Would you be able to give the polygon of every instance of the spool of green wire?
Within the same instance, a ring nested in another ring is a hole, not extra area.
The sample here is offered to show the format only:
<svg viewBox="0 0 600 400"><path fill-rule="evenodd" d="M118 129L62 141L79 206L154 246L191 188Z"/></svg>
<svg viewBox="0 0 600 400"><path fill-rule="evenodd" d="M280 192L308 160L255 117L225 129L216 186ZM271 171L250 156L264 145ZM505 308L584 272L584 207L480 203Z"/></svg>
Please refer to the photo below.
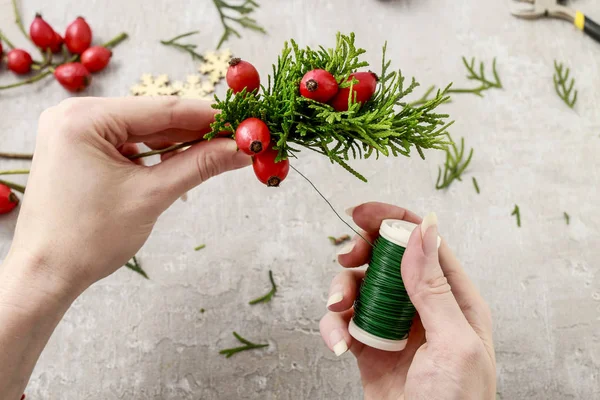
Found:
<svg viewBox="0 0 600 400"><path fill-rule="evenodd" d="M409 222L398 220L384 220L380 227L380 236L376 241L371 260L354 306L354 315L349 327L350 334L357 340L371 347L388 351L400 351L405 348L412 321L416 313L415 309L405 289L400 270L403 256L411 234L417 225ZM438 237L438 247L441 242Z"/></svg>

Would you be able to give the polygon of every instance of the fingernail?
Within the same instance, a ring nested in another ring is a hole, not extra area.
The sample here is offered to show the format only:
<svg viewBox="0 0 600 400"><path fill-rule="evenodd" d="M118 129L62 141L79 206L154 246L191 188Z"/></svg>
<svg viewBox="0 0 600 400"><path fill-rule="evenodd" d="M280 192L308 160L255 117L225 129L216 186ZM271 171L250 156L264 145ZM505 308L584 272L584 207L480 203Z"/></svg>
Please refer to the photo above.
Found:
<svg viewBox="0 0 600 400"><path fill-rule="evenodd" d="M351 253L354 248L356 244L354 240L353 240L347 244L343 247L337 253L337 255L343 255Z"/></svg>
<svg viewBox="0 0 600 400"><path fill-rule="evenodd" d="M342 301L343 299L343 290L342 286L338 284L333 287L330 291L331 294L328 299L326 307L328 308L332 305L336 304Z"/></svg>
<svg viewBox="0 0 600 400"><path fill-rule="evenodd" d="M437 226L438 224L438 220L437 215L433 212L431 212L424 218L421 224L421 234L423 239L427 231L430 227Z"/></svg>
<svg viewBox="0 0 600 400"><path fill-rule="evenodd" d="M348 207L345 211L346 214L351 217L353 216L353 213L356 207L350 207L349 209Z"/></svg>
<svg viewBox="0 0 600 400"><path fill-rule="evenodd" d="M330 344L332 345L335 355L339 357L343 354L348 350L348 346L343 337L341 333L337 328L330 333Z"/></svg>

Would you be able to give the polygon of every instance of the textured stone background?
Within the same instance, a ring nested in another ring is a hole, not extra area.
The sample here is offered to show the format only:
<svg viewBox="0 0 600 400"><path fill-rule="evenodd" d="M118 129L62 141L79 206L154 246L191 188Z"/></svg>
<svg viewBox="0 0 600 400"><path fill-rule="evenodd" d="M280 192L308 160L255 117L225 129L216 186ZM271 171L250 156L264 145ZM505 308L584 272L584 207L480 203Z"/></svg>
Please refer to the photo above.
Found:
<svg viewBox="0 0 600 400"><path fill-rule="evenodd" d="M442 154L430 152L427 160L405 158L353 163L371 182L366 185L313 153L305 152L295 165L310 177L339 210L366 200L390 201L422 213L437 210L441 228L494 312L498 365L498 390L500 399L600 399L600 275L598 266L600 231L598 155L600 151L600 46L563 21L528 22L511 18L504 1L261 0L262 8L255 17L269 30L269 37L246 32L243 39L228 43L234 53L251 60L266 75L287 37L296 38L301 45L333 45L335 31L356 31L359 44L369 50L369 60L378 65L380 47L387 38L392 61L426 85L466 84L460 56L476 56L490 62L496 56L506 90L489 92L483 99L466 94L444 107L457 122L451 132L475 148L475 157L464 183L457 183L444 193L433 189ZM76 302L54 334L26 390L31 399L359 399L362 393L352 355L337 359L321 344L317 324L324 311L329 280L340 270L326 236L347 231L307 183L293 173L279 191L261 188L249 169L216 179L191 192L188 203L179 202L163 216L139 257L152 279L147 281L125 269L92 287ZM166 73L176 80L196 70L188 55L161 46L158 41L196 28L203 33L196 40L205 50L213 49L221 32L210 0L153 0L57 1L23 0L22 8L28 22L36 10L61 29L79 14L88 17L97 38L104 41L125 29L132 38L116 49L111 68L100 74L86 95L123 96L143 72ZM39 112L69 96L50 79L38 85L0 93L0 141L2 150L29 151L33 148ZM552 84L553 59L565 60L577 78L580 100L573 112L556 97ZM247 352L226 360L217 351L235 344L231 331L271 343L267 351ZM246 301L268 290L267 270L272 269L281 288L272 304L249 307ZM12 22L10 0L0 0L0 26L16 43L25 44ZM0 258L7 253L17 216L0 217ZM600 19L600 3L592 0L576 1L577 7ZM510 214L515 203L521 205L523 225L519 230ZM483 193L476 195L469 179L476 175ZM1 161L0 168L22 167L27 163ZM562 211L572 214L571 226L564 225ZM0 71L0 83L12 81L11 74ZM200 242L208 245L201 253L191 250Z"/></svg>

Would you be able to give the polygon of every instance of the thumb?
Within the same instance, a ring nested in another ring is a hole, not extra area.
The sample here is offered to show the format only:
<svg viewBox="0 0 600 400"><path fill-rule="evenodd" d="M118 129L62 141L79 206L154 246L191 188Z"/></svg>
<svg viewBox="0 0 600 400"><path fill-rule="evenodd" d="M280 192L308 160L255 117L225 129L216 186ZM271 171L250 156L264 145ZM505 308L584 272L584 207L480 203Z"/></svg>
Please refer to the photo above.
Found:
<svg viewBox="0 0 600 400"><path fill-rule="evenodd" d="M209 179L222 173L252 165L251 157L238 150L235 141L228 139L214 139L199 143L182 152L177 154L150 168L150 185L162 188L159 192L165 196L165 200L169 205L188 191Z"/></svg>
<svg viewBox="0 0 600 400"><path fill-rule="evenodd" d="M422 321L424 327L428 335L428 339L449 334L454 336L457 331L468 325L465 317L458 305L439 263L437 242L438 238L437 217L433 212L423 219L422 224L414 229L412 233L402 260L401 271L406 290Z"/></svg>

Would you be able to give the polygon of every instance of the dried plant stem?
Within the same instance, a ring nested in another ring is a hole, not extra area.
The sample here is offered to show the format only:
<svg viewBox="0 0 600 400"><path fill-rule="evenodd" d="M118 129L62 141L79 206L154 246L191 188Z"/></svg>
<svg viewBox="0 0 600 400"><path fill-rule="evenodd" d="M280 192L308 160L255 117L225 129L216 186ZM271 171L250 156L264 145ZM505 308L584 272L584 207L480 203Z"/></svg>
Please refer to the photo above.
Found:
<svg viewBox="0 0 600 400"><path fill-rule="evenodd" d="M26 187L22 185L15 184L15 183L2 180L0 180L0 184L2 184L14 190L24 194L25 192Z"/></svg>
<svg viewBox="0 0 600 400"><path fill-rule="evenodd" d="M0 175L16 175L29 174L30 172L30 170L24 169L20 170L14 170L0 171Z"/></svg>
<svg viewBox="0 0 600 400"><path fill-rule="evenodd" d="M13 159L31 160L33 158L33 154L28 154L12 153L8 153L0 152L0 158Z"/></svg>

